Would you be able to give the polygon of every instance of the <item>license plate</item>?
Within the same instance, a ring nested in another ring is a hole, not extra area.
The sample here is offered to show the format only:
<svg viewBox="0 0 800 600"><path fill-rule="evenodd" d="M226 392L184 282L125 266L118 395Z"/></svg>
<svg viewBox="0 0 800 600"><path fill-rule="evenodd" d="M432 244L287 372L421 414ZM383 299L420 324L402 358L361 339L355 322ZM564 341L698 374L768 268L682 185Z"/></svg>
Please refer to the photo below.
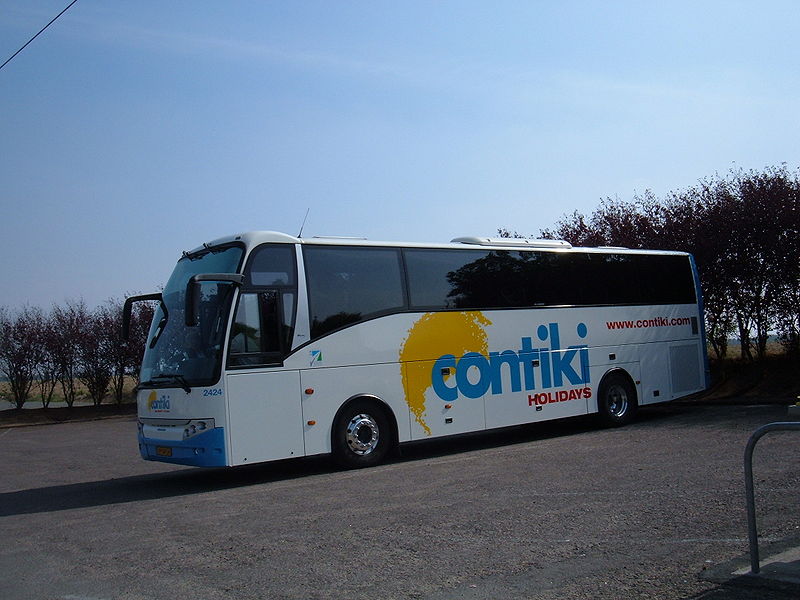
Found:
<svg viewBox="0 0 800 600"><path fill-rule="evenodd" d="M157 446L156 449L156 453L158 456L167 457L172 457L172 448L170 447L165 447Z"/></svg>

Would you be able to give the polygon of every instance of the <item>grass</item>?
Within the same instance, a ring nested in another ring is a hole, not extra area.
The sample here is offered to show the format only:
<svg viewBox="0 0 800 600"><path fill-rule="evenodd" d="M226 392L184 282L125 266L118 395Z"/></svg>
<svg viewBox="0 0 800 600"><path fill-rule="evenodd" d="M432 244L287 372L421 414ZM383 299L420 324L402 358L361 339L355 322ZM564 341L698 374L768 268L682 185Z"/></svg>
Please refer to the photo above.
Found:
<svg viewBox="0 0 800 600"><path fill-rule="evenodd" d="M749 402L757 399L767 403L794 403L800 399L800 357L781 354L772 354L758 362L751 362L736 358L729 358L722 360L711 360L712 388L702 397L711 400L731 399L735 398L742 402Z"/></svg>

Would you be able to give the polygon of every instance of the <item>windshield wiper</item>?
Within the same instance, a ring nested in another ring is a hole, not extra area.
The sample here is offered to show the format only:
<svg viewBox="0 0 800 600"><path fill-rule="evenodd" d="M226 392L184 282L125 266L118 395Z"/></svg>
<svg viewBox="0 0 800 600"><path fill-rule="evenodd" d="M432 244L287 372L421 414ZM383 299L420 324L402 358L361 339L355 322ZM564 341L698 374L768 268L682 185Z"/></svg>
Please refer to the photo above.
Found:
<svg viewBox="0 0 800 600"><path fill-rule="evenodd" d="M234 243L228 243L213 246L207 243L203 243L200 249L192 252L188 251L182 251L182 258L186 258L192 261L199 259L209 253L216 254L223 252L238 245Z"/></svg>
<svg viewBox="0 0 800 600"><path fill-rule="evenodd" d="M178 383L183 390L188 394L191 392L191 388L183 375L177 374L159 374L161 375L154 376L149 380L139 385L146 385L162 383Z"/></svg>
<svg viewBox="0 0 800 600"><path fill-rule="evenodd" d="M164 315L160 321L154 334L152 339L150 340L149 347L150 349L154 348L156 344L160 338L165 329L169 315L166 305L162 300L161 304L163 315Z"/></svg>

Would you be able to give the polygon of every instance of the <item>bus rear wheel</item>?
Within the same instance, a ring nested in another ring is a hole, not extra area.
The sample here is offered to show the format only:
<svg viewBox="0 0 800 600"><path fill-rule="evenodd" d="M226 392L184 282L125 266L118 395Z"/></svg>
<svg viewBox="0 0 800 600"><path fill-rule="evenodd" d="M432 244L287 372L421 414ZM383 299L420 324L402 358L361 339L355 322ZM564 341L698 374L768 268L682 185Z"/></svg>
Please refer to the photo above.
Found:
<svg viewBox="0 0 800 600"><path fill-rule="evenodd" d="M394 443L392 428L384 410L377 403L365 400L358 400L347 406L337 417L334 423L332 434L332 448L335 461L344 468L360 468L373 466L383 462Z"/></svg>
<svg viewBox="0 0 800 600"><path fill-rule="evenodd" d="M598 410L600 418L604 425L614 427L626 425L634 419L638 406L635 388L629 378L620 373L612 373L603 379L599 389L598 400Z"/></svg>

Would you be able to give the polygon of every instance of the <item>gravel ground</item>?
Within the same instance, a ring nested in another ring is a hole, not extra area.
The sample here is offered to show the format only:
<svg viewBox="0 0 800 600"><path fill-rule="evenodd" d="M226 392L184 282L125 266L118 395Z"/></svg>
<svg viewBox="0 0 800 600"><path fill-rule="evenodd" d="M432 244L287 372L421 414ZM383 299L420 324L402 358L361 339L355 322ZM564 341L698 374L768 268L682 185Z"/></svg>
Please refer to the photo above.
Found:
<svg viewBox="0 0 800 600"><path fill-rule="evenodd" d="M339 471L322 457L226 470L198 470L140 461L135 440L135 419L129 418L0 430L0 599L172 599L176 597L211 599L289 598L294 599L447 599L718 598L783 600L800 596L800 588L754 589L737 581L711 582L703 574L747 552L742 459L746 439L759 425L784 419L786 407L673 404L641 410L639 422L622 429L599 429L588 419L538 425L410 446L391 464L360 471ZM798 435L781 432L760 441L754 466L762 549L800 536Z"/></svg>

